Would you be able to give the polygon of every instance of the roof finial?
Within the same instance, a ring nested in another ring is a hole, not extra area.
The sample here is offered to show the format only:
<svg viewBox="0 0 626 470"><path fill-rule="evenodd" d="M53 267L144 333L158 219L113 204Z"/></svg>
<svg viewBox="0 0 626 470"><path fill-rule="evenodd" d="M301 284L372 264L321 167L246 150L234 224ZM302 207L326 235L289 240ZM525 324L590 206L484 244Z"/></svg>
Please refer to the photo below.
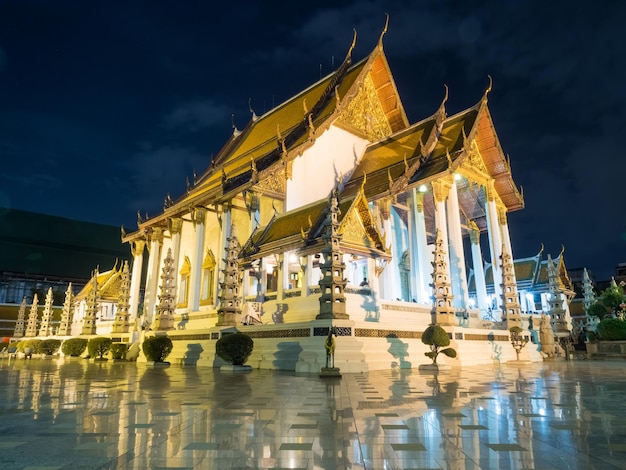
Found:
<svg viewBox="0 0 626 470"><path fill-rule="evenodd" d="M388 29L389 18L389 14L387 13L385 13L386 17L385 25L382 32L381 33L378 44L379 48L382 48L382 43L383 37L387 31Z"/></svg>
<svg viewBox="0 0 626 470"><path fill-rule="evenodd" d="M356 29L353 29L353 40L351 45L348 51L346 56L346 60L352 59L351 58L351 54L354 48L356 43L357 35Z"/></svg>
<svg viewBox="0 0 626 470"><path fill-rule="evenodd" d="M487 88L484 93L483 97L483 101L487 101L487 96L492 89L493 81L491 76L489 74L488 76L489 80L489 84Z"/></svg>
<svg viewBox="0 0 626 470"><path fill-rule="evenodd" d="M231 114L231 122L233 130L233 136L236 137L242 132L238 130L235 124L234 118L234 114L235 113Z"/></svg>
<svg viewBox="0 0 626 470"><path fill-rule="evenodd" d="M303 110L305 115L309 113L308 106L307 107L306 96L303 100Z"/></svg>
<svg viewBox="0 0 626 470"><path fill-rule="evenodd" d="M255 113L251 106L251 96L249 99L249 110L252 116L252 120L253 122L257 120L258 118L258 117Z"/></svg>

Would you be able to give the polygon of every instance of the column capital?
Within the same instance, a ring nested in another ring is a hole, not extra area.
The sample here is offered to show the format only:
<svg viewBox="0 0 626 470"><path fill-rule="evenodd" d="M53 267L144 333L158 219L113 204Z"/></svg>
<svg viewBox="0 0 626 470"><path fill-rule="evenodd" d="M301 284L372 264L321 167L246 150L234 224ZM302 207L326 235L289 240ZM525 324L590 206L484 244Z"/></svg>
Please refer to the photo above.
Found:
<svg viewBox="0 0 626 470"><path fill-rule="evenodd" d="M183 223L183 219L179 217L173 217L168 219L168 228L169 230L172 234L181 232Z"/></svg>
<svg viewBox="0 0 626 470"><path fill-rule="evenodd" d="M416 207L419 212L424 212L424 193L420 191L415 191L415 203Z"/></svg>
<svg viewBox="0 0 626 470"><path fill-rule="evenodd" d="M452 186L452 182L445 178L443 178L432 182L433 196L436 203L445 202L446 199Z"/></svg>
<svg viewBox="0 0 626 470"><path fill-rule="evenodd" d="M485 186L486 196L487 196L487 200L491 202L496 200L495 181L496 180L490 179Z"/></svg>
<svg viewBox="0 0 626 470"><path fill-rule="evenodd" d="M469 220L467 224L467 226L471 241L472 244L479 244L480 238L480 230L478 226L475 221L471 220Z"/></svg>
<svg viewBox="0 0 626 470"><path fill-rule="evenodd" d="M501 226L506 225L507 225L507 217L506 219L507 210L505 206L497 203L497 207L498 221Z"/></svg>
<svg viewBox="0 0 626 470"><path fill-rule="evenodd" d="M204 224L206 219L207 209L204 207L200 206L192 208L191 217L194 224Z"/></svg>
<svg viewBox="0 0 626 470"><path fill-rule="evenodd" d="M161 227L151 227L151 229L149 233L149 238L151 242L158 242L160 245L163 241L163 228Z"/></svg>
<svg viewBox="0 0 626 470"><path fill-rule="evenodd" d="M131 242L131 253L133 257L135 257L142 256L145 248L146 242L144 239L138 239Z"/></svg>
<svg viewBox="0 0 626 470"><path fill-rule="evenodd" d="M379 208L380 213L383 220L388 220L390 216L391 212L391 198L389 197L385 197L380 199L376 202Z"/></svg>

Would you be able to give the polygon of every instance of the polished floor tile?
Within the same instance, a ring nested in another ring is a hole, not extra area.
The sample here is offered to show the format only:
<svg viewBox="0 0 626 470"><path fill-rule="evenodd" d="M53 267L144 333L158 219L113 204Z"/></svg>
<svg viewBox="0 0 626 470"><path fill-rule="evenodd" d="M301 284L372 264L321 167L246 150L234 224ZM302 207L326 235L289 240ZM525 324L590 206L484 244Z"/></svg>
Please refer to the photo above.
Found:
<svg viewBox="0 0 626 470"><path fill-rule="evenodd" d="M413 370L395 370L343 375L341 380L276 371L229 372L206 368L156 367L132 363L94 363L83 360L0 360L0 469L15 469L333 469L537 469L626 469L626 407L623 399L626 388L625 362L577 361L514 366L509 364L471 367L429 374Z"/></svg>

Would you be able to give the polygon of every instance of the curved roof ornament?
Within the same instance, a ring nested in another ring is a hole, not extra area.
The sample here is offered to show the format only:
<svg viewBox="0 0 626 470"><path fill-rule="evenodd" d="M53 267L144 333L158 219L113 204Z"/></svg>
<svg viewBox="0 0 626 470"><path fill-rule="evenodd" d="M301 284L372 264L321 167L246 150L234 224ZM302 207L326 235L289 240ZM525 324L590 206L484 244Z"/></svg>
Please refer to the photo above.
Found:
<svg viewBox="0 0 626 470"><path fill-rule="evenodd" d="M379 38L378 45L378 47L382 49L382 45L383 37L386 33L388 29L389 18L389 14L387 13L385 13L386 17L385 25L381 34Z"/></svg>
<svg viewBox="0 0 626 470"><path fill-rule="evenodd" d="M231 114L231 122L233 130L233 136L236 137L241 134L241 131L237 129L236 125L235 124L235 117L234 119L235 113Z"/></svg>
<svg viewBox="0 0 626 470"><path fill-rule="evenodd" d="M489 80L489 84L487 88L484 93L483 97L483 101L485 102L487 101L487 97L490 92L492 89L493 81L491 75L488 75Z"/></svg>
<svg viewBox="0 0 626 470"><path fill-rule="evenodd" d="M355 28L353 28L353 40L351 45L346 55L346 59L344 60L350 60L352 52L356 44L357 34L357 32Z"/></svg>
<svg viewBox="0 0 626 470"><path fill-rule="evenodd" d="M258 117L255 113L251 106L251 98L249 98L249 110L250 112L252 117L251 118L253 122L257 120L258 118Z"/></svg>

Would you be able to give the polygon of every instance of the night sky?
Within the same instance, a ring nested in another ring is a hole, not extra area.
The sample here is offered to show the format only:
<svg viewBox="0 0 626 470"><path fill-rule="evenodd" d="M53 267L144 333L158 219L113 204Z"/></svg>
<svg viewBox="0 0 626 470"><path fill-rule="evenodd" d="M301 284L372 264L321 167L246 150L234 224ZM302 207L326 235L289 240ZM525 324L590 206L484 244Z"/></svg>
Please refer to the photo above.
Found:
<svg viewBox="0 0 626 470"><path fill-rule="evenodd" d="M527 208L508 215L515 258L535 255L544 243L546 252L557 257L563 244L568 268L589 267L600 280L611 276L617 263L626 262L626 217L624 213L626 74L623 30L626 19L626 1L414 1L221 2L136 0L120 1L0 1L0 206L135 229L137 210L156 216L168 192L175 199L185 192L187 178L204 170L231 134L233 122L241 130L250 118L249 105L259 115L326 75L342 61L357 29L356 62L374 49L388 13L391 17L383 45L409 120L414 123L434 113L443 97L445 83L449 88L448 112L449 116L478 102L493 76L489 105L504 152L510 156L514 181L523 188Z"/></svg>

